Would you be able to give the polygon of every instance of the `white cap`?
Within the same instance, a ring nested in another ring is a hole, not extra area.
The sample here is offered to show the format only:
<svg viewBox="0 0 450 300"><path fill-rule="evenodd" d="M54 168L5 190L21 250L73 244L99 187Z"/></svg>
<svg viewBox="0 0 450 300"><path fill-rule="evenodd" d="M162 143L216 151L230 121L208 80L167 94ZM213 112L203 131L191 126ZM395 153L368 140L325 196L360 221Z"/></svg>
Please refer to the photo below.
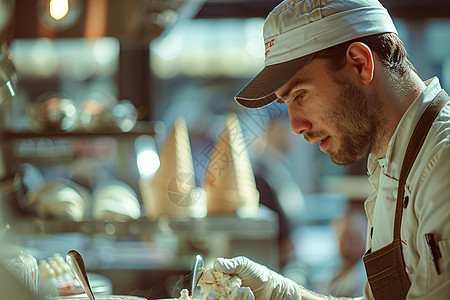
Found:
<svg viewBox="0 0 450 300"><path fill-rule="evenodd" d="M263 33L265 45L265 68L235 96L236 101L244 107L253 108L262 107L276 100L275 92L291 79L294 75L310 61L316 52L358 38L371 35L385 33L397 33L396 29L390 16L386 9L377 0L286 0L275 7L265 20Z"/></svg>

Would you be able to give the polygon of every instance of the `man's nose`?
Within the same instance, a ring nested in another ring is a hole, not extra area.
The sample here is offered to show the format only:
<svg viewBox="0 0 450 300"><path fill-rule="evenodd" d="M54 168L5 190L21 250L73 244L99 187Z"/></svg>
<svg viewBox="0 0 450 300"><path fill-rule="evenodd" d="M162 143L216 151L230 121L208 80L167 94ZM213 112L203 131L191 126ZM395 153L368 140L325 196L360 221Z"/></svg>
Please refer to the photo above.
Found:
<svg viewBox="0 0 450 300"><path fill-rule="evenodd" d="M303 134L307 131L311 129L312 125L308 120L301 116L297 113L293 113L289 110L289 116L292 132L297 135L301 135Z"/></svg>

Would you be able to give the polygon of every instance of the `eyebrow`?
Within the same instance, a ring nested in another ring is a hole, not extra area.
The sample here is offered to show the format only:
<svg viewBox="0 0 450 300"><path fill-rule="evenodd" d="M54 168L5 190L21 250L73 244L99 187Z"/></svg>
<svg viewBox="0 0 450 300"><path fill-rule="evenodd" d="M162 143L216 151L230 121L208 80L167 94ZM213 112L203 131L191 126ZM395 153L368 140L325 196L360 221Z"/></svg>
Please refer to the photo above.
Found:
<svg viewBox="0 0 450 300"><path fill-rule="evenodd" d="M305 77L303 78L299 78L296 80L290 83L289 84L285 92L280 95L280 97L277 97L277 102L281 104L284 103L285 103L286 99L294 88L299 85L302 85L310 82L311 81L310 78Z"/></svg>

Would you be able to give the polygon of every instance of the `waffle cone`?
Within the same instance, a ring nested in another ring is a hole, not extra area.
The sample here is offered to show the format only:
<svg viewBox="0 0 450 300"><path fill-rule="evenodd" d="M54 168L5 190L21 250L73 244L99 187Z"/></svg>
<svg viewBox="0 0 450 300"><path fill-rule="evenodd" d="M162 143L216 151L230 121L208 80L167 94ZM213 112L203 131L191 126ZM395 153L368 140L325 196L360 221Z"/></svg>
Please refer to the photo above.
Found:
<svg viewBox="0 0 450 300"><path fill-rule="evenodd" d="M206 192L208 214L234 214L240 208L245 208L249 211L256 211L259 204L259 194L256 188L254 176L244 139L243 133L236 114L229 114L226 120L226 123L223 130L215 142L210 156L203 183L203 187Z"/></svg>
<svg viewBox="0 0 450 300"><path fill-rule="evenodd" d="M175 217L183 217L189 212L189 208L193 203L191 193L195 185L193 162L187 127L184 119L178 118L174 123L173 127L168 137L160 151L160 159L161 165L152 180L148 181L140 181L140 187L147 217L153 220L155 220L162 216Z"/></svg>

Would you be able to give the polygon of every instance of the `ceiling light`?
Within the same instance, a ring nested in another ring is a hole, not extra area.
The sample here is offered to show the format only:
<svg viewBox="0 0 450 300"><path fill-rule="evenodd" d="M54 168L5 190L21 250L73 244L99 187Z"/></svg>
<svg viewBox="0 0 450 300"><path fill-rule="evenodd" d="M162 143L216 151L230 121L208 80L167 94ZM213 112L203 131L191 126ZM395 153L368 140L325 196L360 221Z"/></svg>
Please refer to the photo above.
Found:
<svg viewBox="0 0 450 300"><path fill-rule="evenodd" d="M82 12L82 2L79 0L40 0L38 6L38 14L39 20L43 26L50 30L58 32L66 30L72 27L76 24L80 17Z"/></svg>
<svg viewBox="0 0 450 300"><path fill-rule="evenodd" d="M49 10L51 17L55 19L56 20L60 20L66 16L69 10L69 5L68 0L50 0L49 5Z"/></svg>

